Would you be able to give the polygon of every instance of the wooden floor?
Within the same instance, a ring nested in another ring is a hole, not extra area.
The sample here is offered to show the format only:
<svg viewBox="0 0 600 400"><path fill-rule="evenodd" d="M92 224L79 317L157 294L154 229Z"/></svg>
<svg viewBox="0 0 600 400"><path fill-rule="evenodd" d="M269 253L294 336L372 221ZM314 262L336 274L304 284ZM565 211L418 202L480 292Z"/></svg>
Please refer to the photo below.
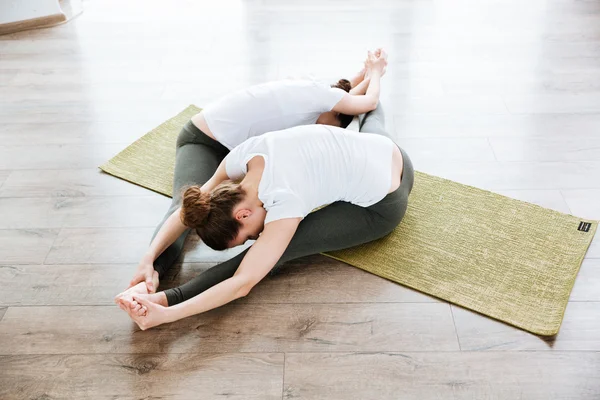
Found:
<svg viewBox="0 0 600 400"><path fill-rule="evenodd" d="M5 399L413 399L600 399L600 237L591 246L576 283L559 336L545 340L317 255L296 262L279 275L265 281L247 298L217 310L142 333L112 302L112 297L124 288L170 200L99 172L97 166L153 127L190 104L203 105L225 93L266 80L310 74L330 81L356 72L367 48L383 46L389 51L389 67L383 82L382 99L389 127L412 158L416 169L583 217L600 219L600 3L596 1L395 1L258 0L225 2L85 1L85 13L64 26L0 37L0 398ZM190 241L182 266L174 269L167 285L182 283L220 258Z"/></svg>

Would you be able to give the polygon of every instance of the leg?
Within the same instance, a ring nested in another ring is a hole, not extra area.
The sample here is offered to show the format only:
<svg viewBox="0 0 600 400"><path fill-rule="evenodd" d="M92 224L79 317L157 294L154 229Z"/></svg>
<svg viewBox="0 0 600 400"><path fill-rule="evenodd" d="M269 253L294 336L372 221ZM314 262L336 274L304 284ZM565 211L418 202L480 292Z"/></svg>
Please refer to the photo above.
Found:
<svg viewBox="0 0 600 400"><path fill-rule="evenodd" d="M304 256L329 251L337 250L350 247L377 239L391 232L400 221L404 213L405 208L398 204L400 198L394 192L375 205L366 208L343 202L336 202L307 216L300 224L297 231L276 267L290 260ZM177 288L169 289L164 292L167 299L168 305L174 305L200 294L207 289L233 276L248 250L237 256L206 271L185 284Z"/></svg>
<svg viewBox="0 0 600 400"><path fill-rule="evenodd" d="M361 132L377 134L385 136L391 139L395 143L397 144L395 140L385 129L385 117L383 109L380 102L374 111L359 116L359 123ZM407 197L413 187L414 173L413 165L411 160L404 150L398 146L402 154L403 158L402 188L407 191L406 195Z"/></svg>
<svg viewBox="0 0 600 400"><path fill-rule="evenodd" d="M382 135L394 140L387 132L385 129L385 117L383 109L380 102L374 111L373 110L365 114L359 116L359 129L361 132L372 133Z"/></svg>
<svg viewBox="0 0 600 400"><path fill-rule="evenodd" d="M157 227L152 238L152 241L165 221L181 204L181 190L188 185L202 185L212 176L227 153L226 148L205 135L189 121L184 127L178 137L177 146L173 188L173 198L172 203L162 221ZM154 267L161 278L179 256L183 248L185 240L190 230L183 234L155 260Z"/></svg>

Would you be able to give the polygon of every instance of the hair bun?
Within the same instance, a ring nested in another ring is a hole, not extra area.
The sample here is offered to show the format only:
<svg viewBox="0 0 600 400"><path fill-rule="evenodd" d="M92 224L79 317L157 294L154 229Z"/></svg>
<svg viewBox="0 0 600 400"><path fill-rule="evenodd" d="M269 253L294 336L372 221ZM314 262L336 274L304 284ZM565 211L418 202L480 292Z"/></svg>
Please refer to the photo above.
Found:
<svg viewBox="0 0 600 400"><path fill-rule="evenodd" d="M348 92L352 89L350 81L346 79L341 79L335 84L331 86L334 87L339 88L347 92Z"/></svg>
<svg viewBox="0 0 600 400"><path fill-rule="evenodd" d="M181 222L188 227L196 227L202 225L210 213L210 194L202 192L199 186L191 186L186 188L183 194L182 199Z"/></svg>

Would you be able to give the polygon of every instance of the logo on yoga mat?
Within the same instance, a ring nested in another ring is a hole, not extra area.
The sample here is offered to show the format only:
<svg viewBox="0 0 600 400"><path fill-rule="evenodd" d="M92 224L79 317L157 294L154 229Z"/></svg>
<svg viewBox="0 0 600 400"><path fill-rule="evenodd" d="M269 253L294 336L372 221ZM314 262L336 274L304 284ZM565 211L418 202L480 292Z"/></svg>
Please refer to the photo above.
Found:
<svg viewBox="0 0 600 400"><path fill-rule="evenodd" d="M585 222L581 221L578 228L579 231L588 232L589 232L590 226L591 228L591 223L587 222Z"/></svg>

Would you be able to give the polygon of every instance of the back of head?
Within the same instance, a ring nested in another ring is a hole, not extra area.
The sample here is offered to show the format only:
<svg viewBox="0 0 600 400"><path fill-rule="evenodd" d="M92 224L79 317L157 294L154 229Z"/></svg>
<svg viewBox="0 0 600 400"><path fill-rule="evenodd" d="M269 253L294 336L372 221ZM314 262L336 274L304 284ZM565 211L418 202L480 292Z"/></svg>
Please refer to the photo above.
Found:
<svg viewBox="0 0 600 400"><path fill-rule="evenodd" d="M353 116L340 113L337 114L337 119L339 122L341 128L345 128L353 121ZM332 87L341 89L349 93L351 89L351 82L346 79L340 79L339 81L331 86Z"/></svg>
<svg viewBox="0 0 600 400"><path fill-rule="evenodd" d="M340 79L338 82L330 86L333 87L338 88L348 92L352 89L351 84L349 80L345 79Z"/></svg>
<svg viewBox="0 0 600 400"><path fill-rule="evenodd" d="M245 193L239 184L229 181L225 181L218 186L210 193L202 193L199 186L191 186L184 189L182 207L180 218L184 225L196 230L202 241L215 250L223 250L229 247L229 243L238 235L241 223L233 217L233 209L245 198Z"/></svg>

